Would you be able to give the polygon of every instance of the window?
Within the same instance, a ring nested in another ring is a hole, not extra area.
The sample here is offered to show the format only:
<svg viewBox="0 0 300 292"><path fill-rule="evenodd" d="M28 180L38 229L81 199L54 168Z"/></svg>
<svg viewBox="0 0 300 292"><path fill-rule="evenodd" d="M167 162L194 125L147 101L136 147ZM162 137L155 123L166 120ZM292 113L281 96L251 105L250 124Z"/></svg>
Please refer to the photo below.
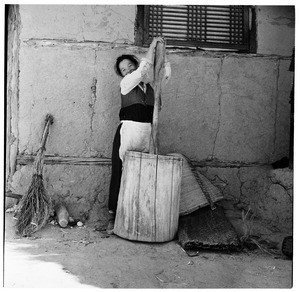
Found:
<svg viewBox="0 0 300 292"><path fill-rule="evenodd" d="M150 5L142 6L138 5L136 28L136 45L148 46L154 36L164 36L167 41L167 46L184 47L193 47L207 49L223 49L246 52L250 52L249 6L213 6L191 5L178 5L174 6L156 5Z"/></svg>

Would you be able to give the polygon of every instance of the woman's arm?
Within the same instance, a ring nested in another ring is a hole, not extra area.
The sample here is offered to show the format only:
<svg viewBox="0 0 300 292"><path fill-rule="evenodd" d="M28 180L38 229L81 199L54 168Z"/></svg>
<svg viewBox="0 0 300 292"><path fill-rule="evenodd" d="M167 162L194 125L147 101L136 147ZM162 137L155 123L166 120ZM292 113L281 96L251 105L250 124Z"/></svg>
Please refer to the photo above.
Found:
<svg viewBox="0 0 300 292"><path fill-rule="evenodd" d="M142 81L146 83L150 70L150 69L153 65L150 61L144 58L142 58L141 63L140 63L138 68L130 74L126 75L121 81L120 85L121 89L121 94L126 95Z"/></svg>
<svg viewBox="0 0 300 292"><path fill-rule="evenodd" d="M130 74L126 75L122 80L120 84L122 94L125 95L127 94L134 88L142 81L146 83L150 82L151 77L150 75L154 60L155 52L155 50L157 42L161 42L165 41L160 37L156 37L158 38L154 38L150 45L146 55L145 58L142 58L141 62L136 70Z"/></svg>
<svg viewBox="0 0 300 292"><path fill-rule="evenodd" d="M155 55L155 51L157 43L158 42L164 43L164 39L161 37L155 37L151 43L149 47L148 51L146 55L146 59L148 59L153 65Z"/></svg>

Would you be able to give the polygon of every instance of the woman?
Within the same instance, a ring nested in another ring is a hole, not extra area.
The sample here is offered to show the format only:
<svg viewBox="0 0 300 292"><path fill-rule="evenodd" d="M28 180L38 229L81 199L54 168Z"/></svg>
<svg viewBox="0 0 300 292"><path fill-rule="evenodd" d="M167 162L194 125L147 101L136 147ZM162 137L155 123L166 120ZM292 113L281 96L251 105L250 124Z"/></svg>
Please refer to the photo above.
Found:
<svg viewBox="0 0 300 292"><path fill-rule="evenodd" d="M142 137L150 138L151 127L154 104L154 91L150 84L152 76L156 44L159 42L164 42L163 38L157 36L152 42L145 57L140 62L135 55L122 55L116 59L115 70L118 75L122 77L120 85L121 89L121 108L119 113L119 117L121 122L116 131L113 143L112 158L112 171L109 194L109 220L107 228L107 233L112 235L113 231L116 211L120 186L122 170L122 163L126 150L134 150L147 152L149 144L149 140ZM170 74L170 64L165 62L165 78L169 80ZM137 132L139 136L137 138Z"/></svg>

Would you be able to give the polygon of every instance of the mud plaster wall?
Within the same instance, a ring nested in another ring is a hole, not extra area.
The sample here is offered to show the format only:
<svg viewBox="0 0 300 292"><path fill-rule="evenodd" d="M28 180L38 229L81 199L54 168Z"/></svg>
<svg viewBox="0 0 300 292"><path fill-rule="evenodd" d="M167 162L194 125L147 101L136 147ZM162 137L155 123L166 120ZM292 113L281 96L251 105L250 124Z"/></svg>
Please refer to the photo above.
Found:
<svg viewBox="0 0 300 292"><path fill-rule="evenodd" d="M226 215L234 226L237 232L241 235L247 234L248 231L258 236L264 236L271 237L275 240L281 240L283 236L292 234L293 230L293 171L288 168L278 169L274 170L271 166L266 166L238 167L228 167L224 168L216 167L199 167L198 170L207 177L217 186L221 189L225 198L222 202ZM243 220L243 213L245 216Z"/></svg>
<svg viewBox="0 0 300 292"><path fill-rule="evenodd" d="M7 139L6 156L6 180L8 180L9 173L13 173L16 166L16 157L18 150L18 85L19 81L18 77L19 63L19 57L18 59L20 45L19 34L20 19L17 6L13 6L9 12L8 19L7 53L7 100L6 104L7 122L6 134Z"/></svg>
<svg viewBox="0 0 300 292"><path fill-rule="evenodd" d="M15 55L19 63L19 73L13 73L18 77L17 92L11 94L12 114L18 119L11 131L16 133L18 164L9 186L16 193L26 192L32 174L31 163L22 163L22 158L34 155L38 147L43 129L43 121L47 113L53 114L55 120L49 135L46 154L55 159L44 166L45 185L55 200L64 200L73 217L89 217L90 222L105 222L110 174L110 164L106 162L110 156L114 132L118 124L120 101L118 85L120 81L112 69L117 56L124 53L130 53L141 56L147 51L143 48L134 46L134 29L136 6L48 5L20 5L17 15L20 23L13 47L18 48ZM289 125L290 113L289 96L292 84L292 72L288 71L294 42L293 9L286 7L279 8L258 6L257 11L258 54L241 54L168 50L168 58L172 65L172 79L163 89L163 107L159 117L160 153L181 152L196 161L221 161L226 164L234 161L251 164L268 164L289 154ZM254 201L253 188L243 189L243 200L233 187L225 193L229 199L233 197L248 204L255 201L264 205L266 195L264 188L258 188ZM209 172L226 175L228 168L209 168ZM264 212L259 213L259 207L252 205L257 215L272 220L271 214ZM250 183L256 171L249 167L244 170ZM238 184L234 177L229 176L230 185Z"/></svg>

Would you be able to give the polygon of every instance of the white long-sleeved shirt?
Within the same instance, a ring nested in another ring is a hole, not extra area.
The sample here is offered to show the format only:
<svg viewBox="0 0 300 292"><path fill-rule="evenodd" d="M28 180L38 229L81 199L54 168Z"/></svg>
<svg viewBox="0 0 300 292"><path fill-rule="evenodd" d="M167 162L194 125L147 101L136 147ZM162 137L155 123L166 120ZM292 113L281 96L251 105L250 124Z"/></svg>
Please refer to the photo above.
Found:
<svg viewBox="0 0 300 292"><path fill-rule="evenodd" d="M151 70L153 66L152 62L148 59L144 58L142 58L138 68L136 70L131 73L127 75L122 79L120 84L121 90L121 94L124 95L128 94L130 91L138 85L140 86L142 90L146 91L146 87L142 88L140 84L140 82L144 82L145 84L150 82L153 81L153 70ZM170 62L166 62L165 65L165 77L167 81L170 78L171 72Z"/></svg>

